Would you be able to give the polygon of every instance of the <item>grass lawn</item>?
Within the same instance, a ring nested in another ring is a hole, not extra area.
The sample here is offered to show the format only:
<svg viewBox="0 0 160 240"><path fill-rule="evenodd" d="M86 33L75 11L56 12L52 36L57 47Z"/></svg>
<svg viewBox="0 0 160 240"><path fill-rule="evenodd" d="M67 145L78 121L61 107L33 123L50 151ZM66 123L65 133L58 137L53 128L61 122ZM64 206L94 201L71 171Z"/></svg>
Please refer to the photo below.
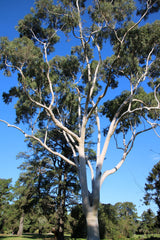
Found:
<svg viewBox="0 0 160 240"><path fill-rule="evenodd" d="M30 234L26 234L22 236L19 237L15 235L6 235L0 234L0 240L55 240L54 237L54 235L44 235ZM131 238L129 239L132 240L160 240L160 234L152 234L148 235L135 235L135 236ZM65 238L65 239L70 240L71 240L71 238L68 236L66 237ZM124 238L121 240L130 240L128 239L130 238ZM84 240L86 239L82 239L78 238L77 240ZM111 239L104 239L107 240L113 240ZM76 240L74 239L72 239L72 240ZM119 240L118 238L117 240Z"/></svg>
<svg viewBox="0 0 160 240"><path fill-rule="evenodd" d="M142 240L160 240L160 234L148 234L144 235L136 235L132 238L131 239L135 240L139 240L137 239Z"/></svg>
<svg viewBox="0 0 160 240"><path fill-rule="evenodd" d="M8 235L0 234L0 240L52 240L54 239L54 235L45 235L29 234L25 234L21 236L17 237L19 236L13 235Z"/></svg>

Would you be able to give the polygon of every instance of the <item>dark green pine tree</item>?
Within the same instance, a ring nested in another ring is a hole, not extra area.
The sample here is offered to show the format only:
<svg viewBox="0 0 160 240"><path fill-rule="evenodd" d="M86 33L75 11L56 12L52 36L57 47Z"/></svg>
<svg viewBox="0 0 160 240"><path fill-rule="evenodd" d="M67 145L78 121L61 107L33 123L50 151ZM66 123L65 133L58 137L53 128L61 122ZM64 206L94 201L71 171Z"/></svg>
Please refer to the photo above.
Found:
<svg viewBox="0 0 160 240"><path fill-rule="evenodd" d="M141 222L140 226L139 227L139 232L142 234L147 234L155 232L156 223L156 219L155 215L151 209L147 209L149 210L143 212L141 216L142 221Z"/></svg>
<svg viewBox="0 0 160 240"><path fill-rule="evenodd" d="M12 185L11 186L12 179L4 179L0 178L0 232L4 231L3 230L3 226L4 226L7 219L6 220L8 210L10 207L10 202L13 198Z"/></svg>
<svg viewBox="0 0 160 240"><path fill-rule="evenodd" d="M33 176L34 173L30 171L20 175L20 176L16 182L14 188L14 196L15 198L14 207L18 210L19 214L19 228L17 232L17 235L20 236L23 234L24 222L24 221L26 214L28 214L35 205L36 207L37 199L37 188L35 185L35 180Z"/></svg>
<svg viewBox="0 0 160 240"><path fill-rule="evenodd" d="M43 214L53 226L49 229L55 232L57 239L64 239L64 226L69 208L75 204L79 201L79 192L80 188L77 174L74 168L67 163L63 161L58 157L56 157L41 147L41 145L36 142L28 142L29 149L29 153L20 153L18 157L26 160L19 168L23 171L19 179L22 182L26 182L26 179L30 179L29 182L34 190L33 193L32 199L34 199L34 205L38 205L40 207ZM71 151L63 144L62 139L58 139L58 134L55 142L59 152L64 151L68 152L68 157ZM52 133L49 132L50 140L53 136L54 132L52 129ZM54 222L51 222L50 219L51 215L54 215ZM29 189L29 186L26 188Z"/></svg>
<svg viewBox="0 0 160 240"><path fill-rule="evenodd" d="M160 162L158 162L152 169L147 178L147 181L145 185L145 192L144 201L147 206L152 200L155 204L156 204L158 208L157 217L157 226L159 229L160 225Z"/></svg>
<svg viewBox="0 0 160 240"><path fill-rule="evenodd" d="M16 112L16 124L22 122L29 126L30 131L26 132L16 125L11 125L23 133L26 137L38 142L44 148L56 157L60 158L76 169L80 182L83 209L86 219L88 239L99 239L98 210L100 199L100 189L105 178L114 173L121 167L132 148L138 135L152 129L156 130L159 125L160 101L159 93L160 87L160 41L160 21L158 20L151 24L149 18L153 12L159 12L159 1L155 0L149 1L140 1L137 9L135 0L106 0L94 0L91 6L90 0L63 0L59 1L45 0L35 0L35 7L31 9L31 13L19 21L17 28L20 34L19 38L9 41L7 37L1 37L0 42L0 67L8 77L13 72L17 73L18 84L11 88L9 92L3 94L4 103L10 103L15 96L17 101L15 106ZM123 151L116 166L111 169L102 170L103 164L105 160L110 141L115 135L116 146ZM59 151L55 144L56 134L60 134L65 139L65 143L72 153L72 159L67 151ZM88 188L88 167L90 171L91 189ZM54 128L56 132L54 138L50 138L49 133ZM101 136L104 129L105 139L102 145ZM95 139L97 139L97 152L95 157ZM101 129L100 119L104 123ZM64 54L57 52L64 49ZM1 118L1 122L9 123ZM63 40L71 39L71 42ZM118 133L121 137L117 138Z"/></svg>
<svg viewBox="0 0 160 240"><path fill-rule="evenodd" d="M119 231L122 235L128 238L133 236L135 234L137 227L137 219L138 217L136 207L132 202L124 202L122 203L120 202L115 204L115 208L117 216Z"/></svg>

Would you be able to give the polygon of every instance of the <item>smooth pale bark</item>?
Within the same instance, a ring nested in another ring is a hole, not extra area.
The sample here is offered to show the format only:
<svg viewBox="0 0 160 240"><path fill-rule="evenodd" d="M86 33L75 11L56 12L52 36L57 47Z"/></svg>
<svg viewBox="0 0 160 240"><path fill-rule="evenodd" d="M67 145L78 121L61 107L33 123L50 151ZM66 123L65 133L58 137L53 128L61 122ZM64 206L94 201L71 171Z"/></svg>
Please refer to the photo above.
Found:
<svg viewBox="0 0 160 240"><path fill-rule="evenodd" d="M98 214L99 201L100 197L100 183L101 173L99 167L97 166L96 170L96 174L95 179L93 175L92 184L92 190L91 194L88 190L87 181L86 167L85 150L84 146L85 132L85 124L84 124L82 129L81 130L81 141L79 147L79 164L80 162L79 171L79 176L81 187L82 201L83 211L85 215L86 219L87 227L87 239L90 240L100 240L99 233Z"/></svg>
<svg viewBox="0 0 160 240"><path fill-rule="evenodd" d="M90 207L88 211L86 216L87 228L87 240L98 240L100 239L99 232L98 214L98 209L93 208L95 207Z"/></svg>

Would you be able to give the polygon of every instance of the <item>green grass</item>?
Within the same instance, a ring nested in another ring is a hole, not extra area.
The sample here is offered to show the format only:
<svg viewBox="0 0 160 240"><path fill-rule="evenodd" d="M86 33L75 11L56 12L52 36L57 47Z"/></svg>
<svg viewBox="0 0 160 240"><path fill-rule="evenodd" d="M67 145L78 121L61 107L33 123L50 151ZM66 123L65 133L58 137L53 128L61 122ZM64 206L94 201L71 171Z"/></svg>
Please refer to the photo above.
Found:
<svg viewBox="0 0 160 240"><path fill-rule="evenodd" d="M139 240L137 239L142 240L142 239L149 240L160 240L160 234L148 234L144 235L134 235L136 236L132 239L135 240Z"/></svg>
<svg viewBox="0 0 160 240"><path fill-rule="evenodd" d="M0 234L0 240L54 240L54 235L44 235L30 234L26 234L22 236L19 237L15 235L4 235ZM135 236L131 238L129 239L132 240L160 240L160 234L152 234L148 235L135 235ZM67 236L64 238L70 240L72 239L68 236ZM130 238L123 238L123 240L130 240L128 239ZM84 239L79 239L81 238L77 239L78 240L86 240ZM111 239L104 239L107 240L113 240ZM119 240L118 238L117 240Z"/></svg>
<svg viewBox="0 0 160 240"><path fill-rule="evenodd" d="M26 234L21 236L11 235L0 235L0 240L52 240L54 239L54 235L44 235L30 234Z"/></svg>
<svg viewBox="0 0 160 240"><path fill-rule="evenodd" d="M123 240L160 240L160 234L148 234L144 235L134 235L133 237L129 238L123 238Z"/></svg>

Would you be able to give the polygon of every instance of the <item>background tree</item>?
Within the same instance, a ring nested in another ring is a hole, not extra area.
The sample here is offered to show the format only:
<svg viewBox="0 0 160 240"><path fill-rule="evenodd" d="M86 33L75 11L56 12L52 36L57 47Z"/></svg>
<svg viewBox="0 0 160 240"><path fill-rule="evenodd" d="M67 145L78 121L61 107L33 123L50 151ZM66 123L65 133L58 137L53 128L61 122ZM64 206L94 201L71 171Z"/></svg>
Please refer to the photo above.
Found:
<svg viewBox="0 0 160 240"><path fill-rule="evenodd" d="M83 214L82 205L80 204L78 205L73 207L71 211L71 218L70 223L72 231L71 236L74 238L86 238L87 234L86 223L85 215Z"/></svg>
<svg viewBox="0 0 160 240"><path fill-rule="evenodd" d="M51 0L36 0L34 9L19 22L17 29L20 33L20 37L10 42L6 37L1 37L0 44L1 68L8 77L12 72L18 72L18 85L10 89L9 93L3 93L4 103L10 103L13 97L17 98L16 111L16 123L22 122L29 125L30 132L26 132L16 125L10 125L5 120L1 121L20 130L26 137L36 141L49 152L65 161L76 169L80 180L83 209L86 219L88 239L99 239L98 210L100 199L100 188L105 178L114 173L121 167L132 148L138 135L152 129L156 130L159 125L159 112L160 108L159 95L159 55L160 21L156 21L152 24L140 24L153 12L159 10L159 2L155 1L140 1L141 6L136 13L140 15L136 23L135 16L136 7L134 0L112 1L95 0L91 7L89 1L82 0L70 1L63 0L55 3ZM123 151L116 166L102 172L102 167L105 160L110 140L114 135L117 147ZM54 45L66 35L76 41L66 56L53 55ZM57 133L61 133L72 153L72 159L67 153L57 150L55 138L50 138L48 132L54 127ZM124 83L122 91L117 97L114 91L119 85L123 78ZM94 154L95 146L88 147L89 142L95 142L95 132L97 136L97 147L96 160ZM90 171L91 188L88 189L87 179L88 167ZM103 129L105 134L104 144L101 143L101 136ZM104 123L102 129L100 128L100 115ZM111 57L105 49L110 49L112 53ZM95 163L93 168L91 162ZM36 129L41 130L42 134Z"/></svg>
<svg viewBox="0 0 160 240"><path fill-rule="evenodd" d="M21 175L17 181L14 188L15 200L16 198L14 207L18 210L19 210L19 220L20 218L19 224L19 228L17 234L19 236L21 236L23 233L24 222L25 216L31 209L35 204L36 206L36 194L37 196L36 190L37 190L34 186L34 177L33 179L31 174L31 176L26 174L26 176Z"/></svg>
<svg viewBox="0 0 160 240"><path fill-rule="evenodd" d="M139 232L145 234L153 233L155 229L156 218L155 215L151 209L147 209L149 210L143 212L141 216L142 221L139 227Z"/></svg>
<svg viewBox="0 0 160 240"><path fill-rule="evenodd" d="M103 239L108 238L115 239L119 239L125 237L129 237L133 236L137 229L138 228L137 219L138 218L135 206L132 202L125 202L123 203L119 202L114 205L108 204L100 204L99 209L98 215L100 230L100 238ZM70 222L72 230L72 237L77 238L86 238L87 234L85 215L83 213L82 209L82 205L78 205L74 207L73 207L71 211L71 218Z"/></svg>
<svg viewBox="0 0 160 240"><path fill-rule="evenodd" d="M54 226L58 239L64 238L64 222L66 221L67 213L70 207L77 203L79 198L78 194L80 189L77 175L74 168L67 163L49 153L43 149L40 145L33 142L28 143L30 151L27 153L20 153L17 157L26 160L21 164L20 168L22 172L19 180L22 182L26 182L27 179L32 179L32 183L30 183L35 192L33 196L34 200L34 204L38 205L40 207L34 209L41 209L40 213L39 218L45 217L50 225L50 231ZM57 140L57 145L62 148L62 151L67 151L69 156L69 149L61 142ZM55 217L51 217L52 214ZM70 171L66 170L70 169ZM42 231L42 229L39 230Z"/></svg>
<svg viewBox="0 0 160 240"><path fill-rule="evenodd" d="M152 169L147 178L147 183L145 185L145 192L144 201L147 206L152 200L155 204L156 204L158 208L157 217L157 227L160 227L160 162L158 162Z"/></svg>
<svg viewBox="0 0 160 240"><path fill-rule="evenodd" d="M22 190L22 196L20 193L19 198L16 202L19 208L18 202L23 200L23 196L25 200L24 204L25 210L26 208L25 215L26 217L32 213L32 216L29 216L34 226L37 221L37 229L34 229L34 231L38 229L41 234L44 227L44 224L41 224L41 219L49 218L52 213L53 215L55 210L54 199L51 197L50 192L51 187L53 187L54 177L54 173L49 167L49 160L46 155L46 159L42 158L42 154L41 149L37 146L33 148L29 147L30 151L27 153L20 153L17 157L24 160L24 161L20 166L21 173L19 178L17 182L17 191ZM27 193L28 189L30 194L29 199L29 204L27 200L26 202L28 191ZM51 231L52 226L48 221L48 226L50 226ZM49 179L47 178L49 174ZM24 191L25 188L25 193Z"/></svg>
<svg viewBox="0 0 160 240"><path fill-rule="evenodd" d="M2 231L3 227L4 226L7 219L6 218L9 208L9 203L13 198L12 188L11 181L12 183L12 179L4 179L0 178L0 231Z"/></svg>
<svg viewBox="0 0 160 240"><path fill-rule="evenodd" d="M100 238L103 239L107 237L108 238L116 239L119 238L119 234L118 221L116 209L114 205L108 204L100 204L99 211L98 220L99 218L99 220Z"/></svg>
<svg viewBox="0 0 160 240"><path fill-rule="evenodd" d="M119 232L121 232L123 236L127 237L131 237L136 232L137 226L137 220L138 216L137 215L136 206L131 202L126 202L122 203L119 203L115 204L115 205L117 216L119 228Z"/></svg>

